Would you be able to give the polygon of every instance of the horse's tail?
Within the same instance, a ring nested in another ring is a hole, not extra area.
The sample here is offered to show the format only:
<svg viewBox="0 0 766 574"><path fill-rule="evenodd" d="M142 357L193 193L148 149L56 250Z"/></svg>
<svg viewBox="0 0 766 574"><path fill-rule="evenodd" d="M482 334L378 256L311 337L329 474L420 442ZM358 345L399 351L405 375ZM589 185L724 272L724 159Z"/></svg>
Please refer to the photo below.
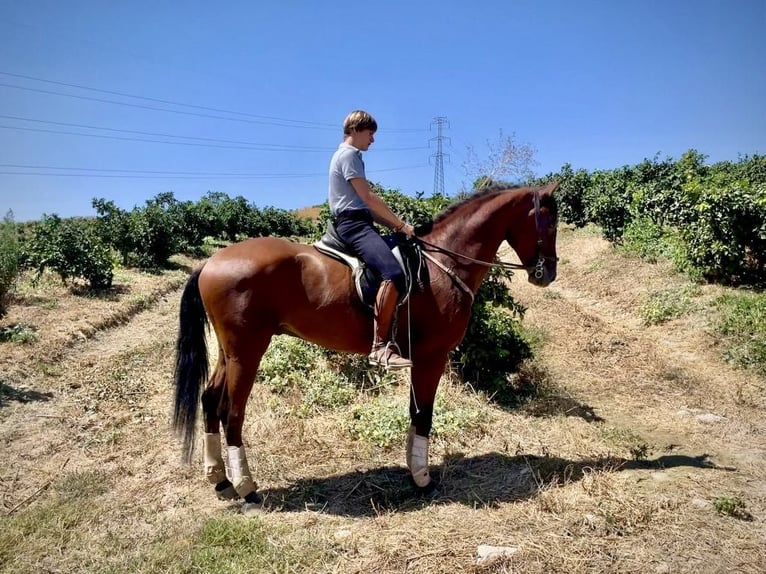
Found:
<svg viewBox="0 0 766 574"><path fill-rule="evenodd" d="M184 289L180 305L180 321L179 332L176 344L174 420L174 428L183 438L183 456L187 463L191 461L194 444L196 421L200 396L200 387L203 381L207 381L209 370L206 337L208 320L199 289L198 281L202 267L193 272Z"/></svg>

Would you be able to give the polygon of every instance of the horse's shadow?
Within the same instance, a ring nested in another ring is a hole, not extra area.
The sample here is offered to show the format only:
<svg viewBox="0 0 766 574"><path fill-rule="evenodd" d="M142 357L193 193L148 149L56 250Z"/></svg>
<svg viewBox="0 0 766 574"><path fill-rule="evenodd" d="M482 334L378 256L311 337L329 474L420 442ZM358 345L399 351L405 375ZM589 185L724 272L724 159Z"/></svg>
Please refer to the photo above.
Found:
<svg viewBox="0 0 766 574"><path fill-rule="evenodd" d="M0 379L0 408L7 406L11 401L16 402L27 403L35 401L49 401L53 396L51 392L43 393L34 390L18 389L12 386L6 381Z"/></svg>
<svg viewBox="0 0 766 574"><path fill-rule="evenodd" d="M271 511L314 511L345 516L373 516L394 511L413 511L430 504L458 503L474 507L493 507L503 503L528 499L549 486L579 481L589 472L596 470L616 471L632 469L663 469L683 466L723 470L732 470L719 467L709 460L707 455L694 456L676 455L659 457L653 460L637 461L611 457L604 457L575 461L549 456L518 455L512 456L494 452L473 457L454 455L446 457L441 465L431 465L431 474L440 485L438 497L430 498L419 494L409 478L409 472L403 467L383 467L322 478L301 479L287 487L262 490L265 508Z"/></svg>

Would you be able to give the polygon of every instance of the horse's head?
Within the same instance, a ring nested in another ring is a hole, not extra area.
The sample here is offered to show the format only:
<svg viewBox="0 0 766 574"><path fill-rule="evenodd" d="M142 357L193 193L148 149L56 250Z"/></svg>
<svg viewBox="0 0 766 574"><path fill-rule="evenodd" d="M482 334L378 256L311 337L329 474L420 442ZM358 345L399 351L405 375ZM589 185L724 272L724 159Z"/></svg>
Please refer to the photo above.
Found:
<svg viewBox="0 0 766 574"><path fill-rule="evenodd" d="M535 285L545 287L556 279L558 258L556 252L557 218L557 207L555 198L553 194L559 183L553 182L542 188L531 188L523 201L529 206L526 216L512 226L507 232L506 239L513 247L528 272L528 280Z"/></svg>

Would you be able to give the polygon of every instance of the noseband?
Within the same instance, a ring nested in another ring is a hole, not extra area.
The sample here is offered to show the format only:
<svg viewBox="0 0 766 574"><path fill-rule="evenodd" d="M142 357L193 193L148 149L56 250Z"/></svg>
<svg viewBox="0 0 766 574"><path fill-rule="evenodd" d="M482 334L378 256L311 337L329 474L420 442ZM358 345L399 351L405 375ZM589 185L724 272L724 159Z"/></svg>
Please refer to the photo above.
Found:
<svg viewBox="0 0 766 574"><path fill-rule="evenodd" d="M534 267L534 276L538 279L542 279L544 272L544 268L545 262L549 260L554 261L558 261L558 257L542 256L542 245L543 241L540 218L541 214L540 209L540 198L539 191L535 189L533 196L535 215L535 223L537 236L536 249L537 262ZM531 268L527 268L528 272Z"/></svg>

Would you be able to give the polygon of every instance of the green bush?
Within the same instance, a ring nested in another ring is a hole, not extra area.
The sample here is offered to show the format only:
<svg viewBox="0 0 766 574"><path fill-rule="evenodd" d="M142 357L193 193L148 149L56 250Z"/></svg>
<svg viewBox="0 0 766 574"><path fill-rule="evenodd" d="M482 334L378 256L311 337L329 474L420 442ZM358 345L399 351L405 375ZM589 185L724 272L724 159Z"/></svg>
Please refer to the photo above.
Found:
<svg viewBox="0 0 766 574"><path fill-rule="evenodd" d="M556 192L557 203L559 208L559 216L562 221L580 227L584 227L588 221L586 206L586 192L590 185L590 176L586 170L582 169L576 171L576 173L568 163L563 166L560 175L549 179L558 179L560 184Z"/></svg>
<svg viewBox="0 0 766 574"><path fill-rule="evenodd" d="M296 395L298 400L293 412L301 416L308 416L337 408L349 404L357 396L357 389L353 382L338 373L322 367L323 351L315 345L290 336L273 337L272 342L262 360L258 374L258 380L270 386L279 395Z"/></svg>
<svg viewBox="0 0 766 574"><path fill-rule="evenodd" d="M752 520L752 515L747 511L745 502L739 496L721 496L713 499L713 507L719 514L745 520Z"/></svg>
<svg viewBox="0 0 766 574"><path fill-rule="evenodd" d="M363 440L375 446L385 448L403 444L407 430L411 423L407 404L384 397L380 397L366 404L354 407L349 420L344 423L346 429L356 440ZM489 415L479 405L445 400L443 393L439 393L434 407L432 437L450 440L461 437L468 433L480 432Z"/></svg>
<svg viewBox="0 0 766 574"><path fill-rule="evenodd" d="M681 317L691 311L694 307L693 298L698 296L701 292L698 286L687 286L677 289L666 289L652 293L647 302L642 305L639 312L646 325L654 325L663 323L675 318Z"/></svg>
<svg viewBox="0 0 766 574"><path fill-rule="evenodd" d="M148 268L165 266L170 256L180 251L182 246L181 235L182 221L177 217L178 213L175 209L177 202L174 198L172 193L163 193L146 202L145 206L135 209L131 213L131 230L133 237L135 257L139 266Z"/></svg>
<svg viewBox="0 0 766 574"><path fill-rule="evenodd" d="M667 259L675 261L684 254L684 248L677 231L673 228L658 224L645 217L640 217L630 222L623 230L621 249L625 252L634 255L651 262L656 262L662 259Z"/></svg>
<svg viewBox="0 0 766 574"><path fill-rule="evenodd" d="M595 172L592 177L592 184L586 193L588 220L600 226L604 237L611 242L617 242L621 240L624 228L632 219L631 207L633 187L630 180L630 168L623 168L609 172L605 171Z"/></svg>
<svg viewBox="0 0 766 574"><path fill-rule="evenodd" d="M19 323L0 328L0 342L8 342L25 344L36 341L39 337L37 330L34 326Z"/></svg>
<svg viewBox="0 0 766 574"><path fill-rule="evenodd" d="M395 402L389 399L377 399L371 403L355 407L351 414L351 419L345 423L345 428L356 440L363 440L375 446L383 448L389 447L403 443L406 432L410 424L410 417L406 405Z"/></svg>
<svg viewBox="0 0 766 574"><path fill-rule="evenodd" d="M520 321L523 317L525 309L513 300L508 287L511 272L495 267L488 274L477 293L467 331L463 340L450 357L465 382L470 383L475 389L483 390L500 402L505 404L513 402L513 388L509 381L509 376L516 371L524 360L532 356L531 346L522 333Z"/></svg>
<svg viewBox="0 0 766 574"><path fill-rule="evenodd" d="M742 182L727 185L714 180L710 182L694 182L685 186L684 191L694 202L695 218L679 230L685 244L687 261L707 279L727 284L766 284L766 184L752 186Z"/></svg>
<svg viewBox="0 0 766 574"><path fill-rule="evenodd" d="M13 213L9 211L0 224L0 317L6 314L10 297L15 287L16 280L18 276L20 268L20 247L17 235L16 225L13 218Z"/></svg>
<svg viewBox="0 0 766 574"><path fill-rule="evenodd" d="M114 263L111 250L98 238L91 222L83 220L64 220L55 215L44 215L37 226L33 236L26 246L26 257L31 266L38 270L38 279L44 270L49 269L57 273L65 284L71 279L84 279L91 289L108 289L112 284Z"/></svg>
<svg viewBox="0 0 766 574"><path fill-rule="evenodd" d="M737 162L720 162L713 165L705 165L706 156L691 148L677 160L647 159L637 165L588 173L581 170L575 173L569 164L564 165L560 173L547 175L545 179L558 179L562 181L560 197L562 220L579 225L585 222L594 223L601 227L603 236L611 242L628 244L628 250L647 258L670 257L678 269L695 278L735 285L766 285L766 156L741 157ZM578 216L579 209L584 209L584 219Z"/></svg>
<svg viewBox="0 0 766 574"><path fill-rule="evenodd" d="M130 213L117 207L113 201L108 201L102 198L98 199L93 198L92 205L97 214L95 225L95 232L103 243L110 246L119 253L124 267L129 264L131 255L136 247L136 240L133 229L133 224Z"/></svg>
<svg viewBox="0 0 766 574"><path fill-rule="evenodd" d="M717 333L722 336L726 350L724 354L725 358L734 364L750 368L761 374L766 376L766 294L760 293L743 292L734 294L721 296L716 301L716 305L720 312L720 316L714 326Z"/></svg>

